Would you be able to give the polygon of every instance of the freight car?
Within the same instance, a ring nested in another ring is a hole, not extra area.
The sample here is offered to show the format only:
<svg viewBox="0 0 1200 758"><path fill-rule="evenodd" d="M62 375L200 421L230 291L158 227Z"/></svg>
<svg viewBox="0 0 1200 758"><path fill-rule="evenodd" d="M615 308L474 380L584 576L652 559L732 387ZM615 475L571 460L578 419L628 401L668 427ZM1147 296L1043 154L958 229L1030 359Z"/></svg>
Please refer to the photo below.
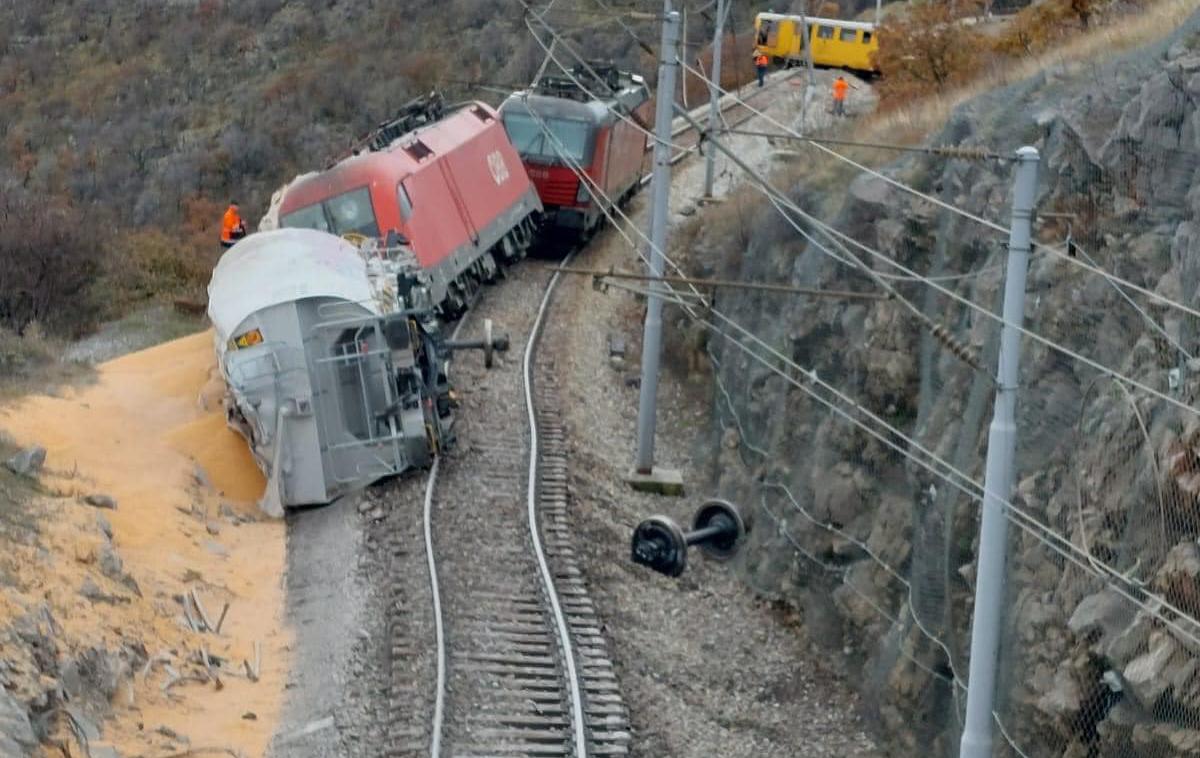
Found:
<svg viewBox="0 0 1200 758"><path fill-rule="evenodd" d="M493 340L488 324L484 342L455 344L441 337L433 312L430 274L404 244L385 249L372 240L358 246L330 234L306 229L283 229L252 234L224 253L213 273L208 292L219 367L226 384L225 410L229 424L244 436L269 482L260 506L271 515L282 515L283 507L325 503L375 480L429 464L433 455L454 439L447 364L450 351L467 347L506 348L506 339Z"/></svg>
<svg viewBox="0 0 1200 758"><path fill-rule="evenodd" d="M586 237L598 227L605 216L605 198L617 203L626 199L638 189L646 150L650 94L641 76L619 71L609 64L576 65L570 77L545 75L530 89L511 94L499 109L504 126L538 192L545 210L542 230ZM574 171L579 167L603 192L604 197L595 197Z"/></svg>
<svg viewBox="0 0 1200 758"><path fill-rule="evenodd" d="M531 241L535 215L543 209L535 189L521 166L521 159L508 140L495 110L477 101L450 111L439 96L432 93L409 103L359 141L352 154L323 171L300 177L285 188L276 210L280 228L310 228L348 237L390 240L410 246L420 265L430 273L432 300L441 315L454 318L463 312L480 284L495 279L500 266L522 258Z"/></svg>

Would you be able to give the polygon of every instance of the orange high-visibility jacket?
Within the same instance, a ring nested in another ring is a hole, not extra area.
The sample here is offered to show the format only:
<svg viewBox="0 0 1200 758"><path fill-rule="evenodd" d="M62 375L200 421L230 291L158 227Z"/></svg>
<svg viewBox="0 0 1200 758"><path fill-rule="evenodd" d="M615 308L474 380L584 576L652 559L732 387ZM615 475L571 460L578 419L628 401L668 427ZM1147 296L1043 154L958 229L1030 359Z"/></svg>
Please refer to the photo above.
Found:
<svg viewBox="0 0 1200 758"><path fill-rule="evenodd" d="M755 62L756 66L764 67L769 64L769 60L768 56L764 55L760 55L756 57Z"/></svg>
<svg viewBox="0 0 1200 758"><path fill-rule="evenodd" d="M242 220L237 210L231 205L224 214L222 222L221 240L225 242L232 242L236 239L235 233L239 231L244 234L244 228Z"/></svg>
<svg viewBox="0 0 1200 758"><path fill-rule="evenodd" d="M833 82L833 95L834 99L840 101L845 99L849 85L844 79L839 78Z"/></svg>

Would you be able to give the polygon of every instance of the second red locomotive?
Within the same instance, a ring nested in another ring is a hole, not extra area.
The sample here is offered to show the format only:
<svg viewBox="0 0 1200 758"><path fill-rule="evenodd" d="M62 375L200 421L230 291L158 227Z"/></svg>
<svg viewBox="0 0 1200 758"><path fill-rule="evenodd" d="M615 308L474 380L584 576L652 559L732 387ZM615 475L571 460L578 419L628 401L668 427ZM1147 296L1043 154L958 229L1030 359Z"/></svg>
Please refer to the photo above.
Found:
<svg viewBox="0 0 1200 758"><path fill-rule="evenodd" d="M581 168L611 202L622 202L639 188L647 142L646 126L650 113L649 92L641 76L622 72L609 65L576 66L571 77L544 75L532 89L511 94L499 109L507 133L518 152L545 208L544 231L589 236L605 218L604 198L594 196L575 173Z"/></svg>
<svg viewBox="0 0 1200 758"><path fill-rule="evenodd" d="M278 209L278 226L318 229L342 236L362 235L408 246L428 276L431 299L443 314L453 317L464 311L480 282L493 280L499 265L522 257L532 238L534 217L543 207L502 127L497 112L481 102L470 103L448 114L439 95L422 97L404 106L394 118L376 128L356 148L353 155L320 172L301 177L285 188Z"/></svg>

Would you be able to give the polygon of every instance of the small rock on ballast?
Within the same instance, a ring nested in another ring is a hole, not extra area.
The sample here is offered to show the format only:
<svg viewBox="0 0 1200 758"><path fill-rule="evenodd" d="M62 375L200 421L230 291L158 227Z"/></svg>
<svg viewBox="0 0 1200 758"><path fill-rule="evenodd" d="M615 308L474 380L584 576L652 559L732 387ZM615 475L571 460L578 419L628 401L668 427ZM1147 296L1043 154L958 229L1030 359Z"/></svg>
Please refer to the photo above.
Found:
<svg viewBox="0 0 1200 758"><path fill-rule="evenodd" d="M12 472L21 476L36 477L43 467L46 459L46 448L39 446L34 446L21 451L7 459L5 465Z"/></svg>
<svg viewBox="0 0 1200 758"><path fill-rule="evenodd" d="M117 501L111 496L104 494L92 494L84 497L83 502L88 505L98 508L114 510L117 508Z"/></svg>
<svg viewBox="0 0 1200 758"><path fill-rule="evenodd" d="M78 593L85 598L93 602L106 602L110 599L91 577L85 577Z"/></svg>

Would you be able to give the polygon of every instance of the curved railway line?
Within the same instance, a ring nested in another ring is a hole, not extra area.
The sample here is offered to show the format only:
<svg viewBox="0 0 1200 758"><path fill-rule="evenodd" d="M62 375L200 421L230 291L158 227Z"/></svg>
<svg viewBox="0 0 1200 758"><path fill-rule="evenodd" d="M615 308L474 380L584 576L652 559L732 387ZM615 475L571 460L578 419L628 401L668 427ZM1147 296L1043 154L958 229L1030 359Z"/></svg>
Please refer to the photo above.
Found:
<svg viewBox="0 0 1200 758"><path fill-rule="evenodd" d="M520 370L514 370L512 357L487 373L476 359L459 359L459 386L463 387L457 447L437 458L425 484L423 517L418 521L402 508L393 508L386 527L391 579L386 623L390 649L383 755L476 758L487 756L620 756L630 754L632 731L602 630L573 550L567 511L569 500L567 442L561 416L553 356L539 351L539 340L560 274L554 273L547 284L538 269L520 266L511 271L502 296L486 298L463 317L454 334L475 318L490 316L513 337L513 350L520 350ZM741 105L730 104L722 110L728 123L740 123L750 116ZM673 157L675 163L696 151L686 146ZM681 128L671 136L677 143L691 128Z"/></svg>

